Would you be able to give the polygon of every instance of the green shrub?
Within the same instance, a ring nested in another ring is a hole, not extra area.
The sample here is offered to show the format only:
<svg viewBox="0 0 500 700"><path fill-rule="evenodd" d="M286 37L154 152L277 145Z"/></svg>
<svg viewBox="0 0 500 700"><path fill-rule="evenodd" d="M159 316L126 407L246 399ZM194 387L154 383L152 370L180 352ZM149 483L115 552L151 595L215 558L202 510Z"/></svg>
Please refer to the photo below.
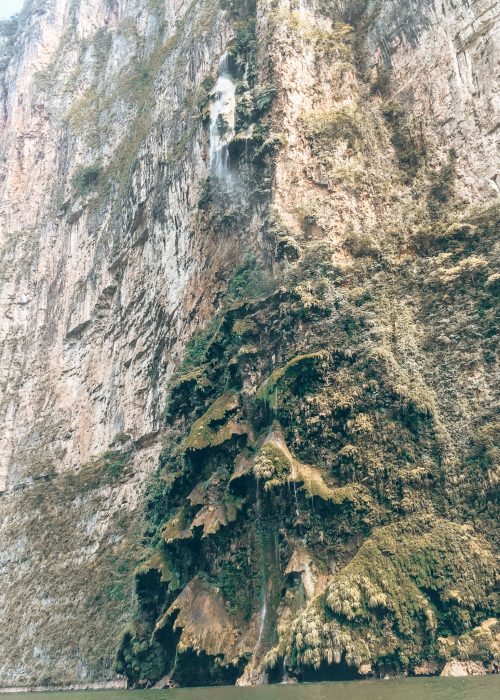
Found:
<svg viewBox="0 0 500 700"><path fill-rule="evenodd" d="M272 290L273 284L272 280L264 272L257 263L255 256L251 254L246 254L242 262L228 281L226 298L229 303L253 299L266 294Z"/></svg>
<svg viewBox="0 0 500 700"><path fill-rule="evenodd" d="M130 456L130 452L121 452L116 450L114 451L106 451L103 456L105 465L105 472L109 481L114 481L122 475L125 467L129 460Z"/></svg>
<svg viewBox="0 0 500 700"><path fill-rule="evenodd" d="M82 196L86 195L92 191L96 190L101 180L103 173L102 167L97 165L93 165L80 168L77 170L72 179L72 184L77 196Z"/></svg>
<svg viewBox="0 0 500 700"><path fill-rule="evenodd" d="M432 218L437 218L442 208L448 201L452 197L456 178L456 153L452 150L449 155L449 161L439 170L431 176L431 182L427 200L427 204L429 212Z"/></svg>
<svg viewBox="0 0 500 700"><path fill-rule="evenodd" d="M401 106L392 100L384 104L382 108L382 113L391 130L391 142L395 150L400 168L404 171L409 179L414 178L420 167L424 150L424 143L419 144L416 136L414 127L411 123L410 119Z"/></svg>
<svg viewBox="0 0 500 700"><path fill-rule="evenodd" d="M311 143L313 152L318 156L330 154L338 141L345 141L349 149L355 150L362 138L362 128L360 115L356 107L345 107L335 110L311 115L304 120L306 133Z"/></svg>
<svg viewBox="0 0 500 700"><path fill-rule="evenodd" d="M347 250L355 257L370 257L376 259L380 258L381 254L380 248L372 236L366 233L356 233L352 232L346 236L344 244Z"/></svg>

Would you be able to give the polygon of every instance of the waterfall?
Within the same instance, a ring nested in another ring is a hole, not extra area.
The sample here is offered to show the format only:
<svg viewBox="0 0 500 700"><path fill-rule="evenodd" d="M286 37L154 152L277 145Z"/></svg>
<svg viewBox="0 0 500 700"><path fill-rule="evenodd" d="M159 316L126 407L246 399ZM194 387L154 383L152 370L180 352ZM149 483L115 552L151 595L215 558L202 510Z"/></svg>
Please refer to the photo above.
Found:
<svg viewBox="0 0 500 700"><path fill-rule="evenodd" d="M264 566L263 565L262 574L263 600L261 610L259 629L257 640L254 648L252 669L254 668L257 655L260 649L261 644L264 631L267 613L268 589ZM256 481L256 499L257 521L261 527L261 504L259 484L258 478Z"/></svg>
<svg viewBox="0 0 500 700"><path fill-rule="evenodd" d="M210 173L222 184L230 187L232 179L229 167L229 160L228 143L234 137L235 115L235 85L232 79L229 68L229 59L226 52L220 58L218 70L218 76L213 91L213 96L210 108L210 130L209 157Z"/></svg>
<svg viewBox="0 0 500 700"><path fill-rule="evenodd" d="M288 668L289 658L287 654L285 654L283 658L283 662L282 679L281 683L283 684L287 684L289 683L289 679Z"/></svg>
<svg viewBox="0 0 500 700"><path fill-rule="evenodd" d="M260 535L261 545L262 589L262 604L260 612L260 619L257 637L252 656L241 677L237 679L236 686L246 686L267 684L268 680L267 673L262 670L258 664L259 655L264 639L266 623L268 615L268 609L271 592L269 586L271 582L266 564L265 541L266 534L263 529L261 496L259 480L256 478L256 521L257 531Z"/></svg>
<svg viewBox="0 0 500 700"><path fill-rule="evenodd" d="M264 599L261 611L261 617L258 636L256 644L254 651L254 664L255 662L255 657L258 652L261 643L264 630L265 622L267 614L267 590L265 590L264 595Z"/></svg>
<svg viewBox="0 0 500 700"><path fill-rule="evenodd" d="M297 493L296 482L297 481L293 480L293 488L295 504L296 517L299 519L300 517L300 513L298 499Z"/></svg>

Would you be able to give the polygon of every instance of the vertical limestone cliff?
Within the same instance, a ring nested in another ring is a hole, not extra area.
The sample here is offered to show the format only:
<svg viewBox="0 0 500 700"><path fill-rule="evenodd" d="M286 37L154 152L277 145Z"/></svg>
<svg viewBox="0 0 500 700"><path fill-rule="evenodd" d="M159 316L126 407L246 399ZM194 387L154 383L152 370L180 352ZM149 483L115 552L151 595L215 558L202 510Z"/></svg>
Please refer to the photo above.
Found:
<svg viewBox="0 0 500 700"><path fill-rule="evenodd" d="M487 0L193 0L28 0L19 16L0 25L1 152L0 203L0 574L0 686L19 686L109 682L125 677L130 685L237 683L362 677L372 673L438 672L451 658L489 671L499 667L496 582L498 476L499 106L499 10Z"/></svg>

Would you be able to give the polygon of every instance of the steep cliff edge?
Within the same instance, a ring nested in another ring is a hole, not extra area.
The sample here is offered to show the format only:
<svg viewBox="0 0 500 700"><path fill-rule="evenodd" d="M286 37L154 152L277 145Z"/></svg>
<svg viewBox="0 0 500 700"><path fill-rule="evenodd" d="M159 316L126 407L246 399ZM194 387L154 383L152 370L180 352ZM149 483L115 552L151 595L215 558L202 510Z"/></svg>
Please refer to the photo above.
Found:
<svg viewBox="0 0 500 700"><path fill-rule="evenodd" d="M498 10L492 2L360 1L163 2L156 0L31 0L18 18L0 25L2 105L0 208L1 527L0 682L3 686L108 681L125 674L130 684L187 684L360 677L372 673L436 672L451 658L476 662L487 671L498 667L498 602L495 596L498 486L498 148Z"/></svg>

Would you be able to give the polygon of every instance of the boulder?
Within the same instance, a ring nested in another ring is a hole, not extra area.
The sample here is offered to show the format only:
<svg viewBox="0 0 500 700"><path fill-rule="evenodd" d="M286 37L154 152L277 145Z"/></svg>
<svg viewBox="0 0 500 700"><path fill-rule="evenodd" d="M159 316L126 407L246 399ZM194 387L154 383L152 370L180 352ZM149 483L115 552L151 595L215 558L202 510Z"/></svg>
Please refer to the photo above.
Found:
<svg viewBox="0 0 500 700"><path fill-rule="evenodd" d="M471 661L460 661L456 659L452 659L446 663L440 675L444 677L460 677L472 675L486 675L486 670L483 664Z"/></svg>

